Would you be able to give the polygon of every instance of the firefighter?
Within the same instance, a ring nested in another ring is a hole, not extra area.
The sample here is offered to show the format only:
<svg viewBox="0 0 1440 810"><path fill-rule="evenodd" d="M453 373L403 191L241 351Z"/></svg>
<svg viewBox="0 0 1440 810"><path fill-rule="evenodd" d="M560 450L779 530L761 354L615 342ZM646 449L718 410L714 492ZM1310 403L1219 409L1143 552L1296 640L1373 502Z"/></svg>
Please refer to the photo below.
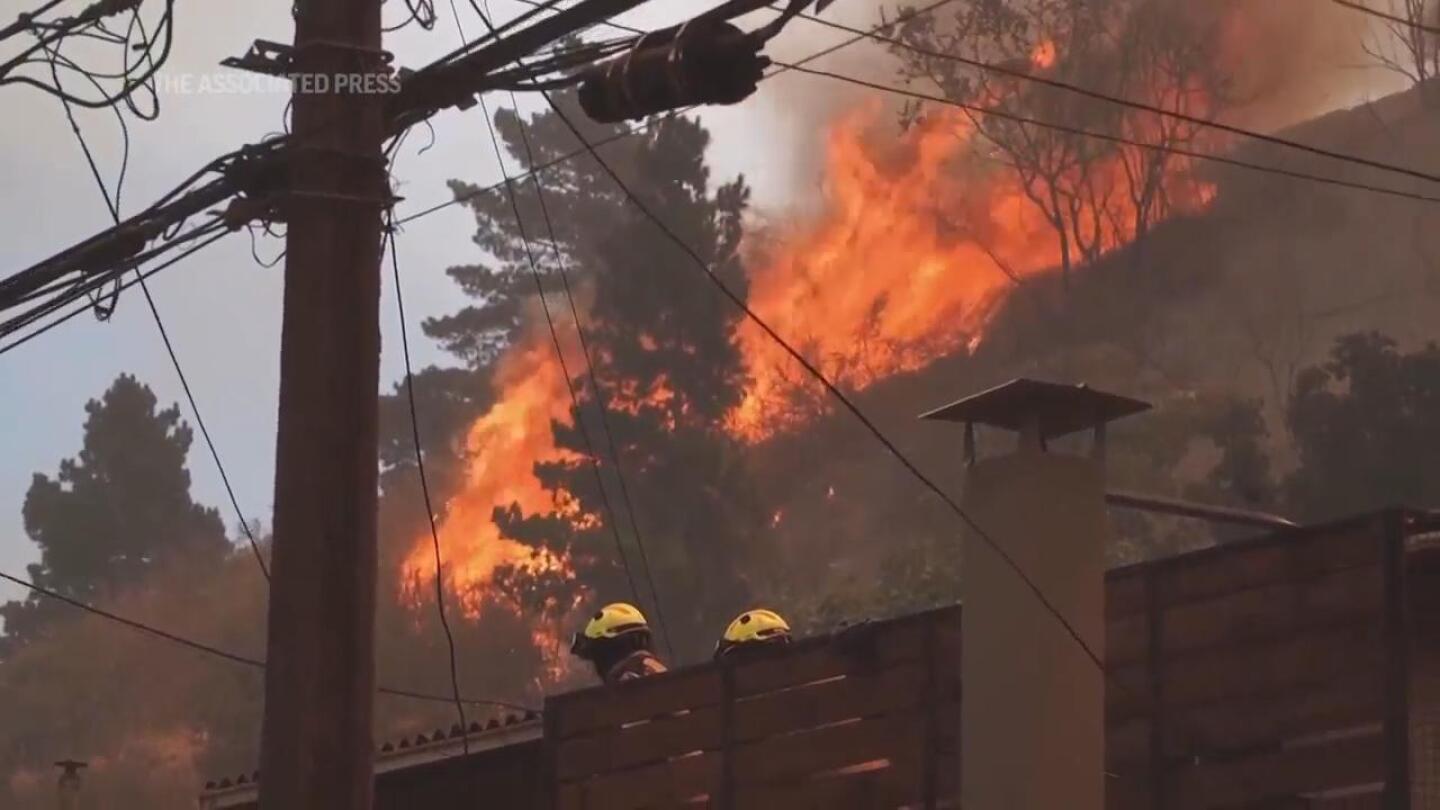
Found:
<svg viewBox="0 0 1440 810"><path fill-rule="evenodd" d="M575 634L571 650L573 654L592 663L602 682L612 684L666 672L668 668L655 656L651 630L644 616L635 606L625 603L613 603L605 606L591 616L583 631Z"/></svg>
<svg viewBox="0 0 1440 810"><path fill-rule="evenodd" d="M714 656L716 660L733 660L754 651L787 644L792 640L789 624L778 614L766 609L754 609L741 614L729 624L717 645Z"/></svg>

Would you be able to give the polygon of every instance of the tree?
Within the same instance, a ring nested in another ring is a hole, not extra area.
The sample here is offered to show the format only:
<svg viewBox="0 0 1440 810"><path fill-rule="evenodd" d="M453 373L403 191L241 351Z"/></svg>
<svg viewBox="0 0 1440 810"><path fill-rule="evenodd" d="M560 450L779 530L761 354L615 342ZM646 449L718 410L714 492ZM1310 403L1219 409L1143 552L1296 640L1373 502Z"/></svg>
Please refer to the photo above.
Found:
<svg viewBox="0 0 1440 810"><path fill-rule="evenodd" d="M649 602L632 525L644 540L664 615L683 655L707 654L716 628L741 606L746 590L743 547L762 522L742 466L744 448L723 430L723 417L739 400L745 374L734 336L738 312L701 279L691 259L636 207L593 159L581 157L543 171L545 217L534 183L514 184L521 215L518 223L508 197L455 184L456 194L467 195L480 227L476 242L498 261L450 271L477 304L426 324L427 332L472 364L492 362L540 321L531 266L532 255L546 286L546 302L567 347L578 345L558 270L566 267L594 367L596 391L578 348L566 352L578 405L551 427L566 460L537 465L536 475L557 497L554 511L528 515L517 507L497 510L495 518L506 536L574 559L580 581L510 569L496 578L500 588L534 615L566 609L578 598L577 585L600 599L632 598L611 535L618 528L643 605ZM601 146L606 160L639 196L738 293L745 296L746 282L738 251L748 190L741 179L713 186L704 158L710 135L693 119L676 118L657 123L642 135ZM523 120L508 110L495 116L507 152L523 165L548 163L583 148L552 111ZM556 98L592 143L613 138L618 130L586 121L569 95ZM636 513L628 515L616 471L621 471ZM607 425L620 458L610 457ZM602 472L603 490L596 483L596 464Z"/></svg>
<svg viewBox="0 0 1440 810"><path fill-rule="evenodd" d="M1440 75L1440 36L1433 32L1440 23L1440 4L1430 0L1388 0L1374 8L1389 19L1376 18L1376 28L1363 44L1364 51L1380 66L1409 80L1412 84L1421 88L1423 98L1433 102L1439 95L1428 80Z"/></svg>
<svg viewBox="0 0 1440 810"><path fill-rule="evenodd" d="M1376 332L1347 335L1337 341L1327 362L1300 373L1287 415L1287 424L1295 444L1300 466L1285 480L1285 493L1298 514L1308 519L1325 519L1390 505L1429 507L1440 505L1440 348L1433 343L1408 354L1400 352L1395 341Z"/></svg>
<svg viewBox="0 0 1440 810"><path fill-rule="evenodd" d="M1223 67L1221 23L1214 10L1181 0L1133 0L1112 38L1116 94L1120 97L1141 102L1164 111L1212 121L1233 101L1230 78ZM1159 113L1129 111L1118 117L1119 134L1133 143L1149 144L1159 148L1120 145L1116 147L1124 172L1124 186L1128 202L1128 219L1113 224L1119 236L1135 241L1134 261L1137 267L1143 264L1144 242L1151 226L1187 206L1194 206L1201 194L1199 183L1184 170L1189 159L1175 155L1173 149L1195 149L1208 130L1198 124Z"/></svg>
<svg viewBox="0 0 1440 810"><path fill-rule="evenodd" d="M1103 211L1115 191L1099 171L1101 161L1115 152L1112 145L1067 132L1035 126L1017 119L1038 119L1076 129L1107 127L1112 111L1085 99L1008 76L969 69L952 60L897 47L905 78L930 80L950 99L1001 111L1006 117L983 115L967 109L965 114L997 161L1009 167L1020 181L1022 191L1055 232L1062 276L1067 284L1072 267L1099 254L1109 222ZM947 22L937 22L934 15L914 15L898 28L898 38L924 52L955 55L1023 71L1041 71L1054 79L1083 83L1096 61L1091 57L1102 38L1104 18L1111 3L1076 0L1025 0L1015 3L992 0L964 0Z"/></svg>
<svg viewBox="0 0 1440 810"><path fill-rule="evenodd" d="M897 37L911 47L895 47L905 79L931 81L949 98L972 105L964 114L981 139L975 149L1012 170L1023 193L1054 231L1062 280L1067 284L1073 268L1128 240L1144 238L1152 224L1180 206L1197 201L1199 190L1170 149L1191 145L1203 129L1160 114L1138 112L1014 75L1024 73L1138 101L1166 111L1206 118L1214 115L1228 102L1228 83L1219 66L1220 27L1213 12L1195 12L1178 0L963 0L947 20L929 14L912 16L898 27ZM1138 148L1084 134L1096 132L1161 147ZM1002 66L1007 72L977 70L946 56ZM1003 115L989 115L974 109L993 110ZM905 121L917 114L911 107Z"/></svg>
<svg viewBox="0 0 1440 810"><path fill-rule="evenodd" d="M30 578L38 584L78 599L94 601L136 583L161 564L180 555L218 561L230 549L218 511L195 504L190 495L190 476L185 464L193 433L181 419L177 405L157 412L157 400L150 388L129 375L120 375L100 399L87 402L82 449L76 458L62 460L55 478L36 473L23 504L24 530L40 549L40 561L27 567ZM19 644L37 637L50 616L55 604L32 594L28 599L0 606L9 643Z"/></svg>

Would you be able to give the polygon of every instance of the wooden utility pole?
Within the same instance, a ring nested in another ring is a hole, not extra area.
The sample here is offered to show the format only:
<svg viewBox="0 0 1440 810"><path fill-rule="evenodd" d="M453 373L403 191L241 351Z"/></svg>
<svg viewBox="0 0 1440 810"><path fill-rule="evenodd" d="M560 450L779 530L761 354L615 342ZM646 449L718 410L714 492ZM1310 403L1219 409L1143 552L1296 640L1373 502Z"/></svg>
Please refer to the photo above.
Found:
<svg viewBox="0 0 1440 810"><path fill-rule="evenodd" d="M382 151L385 87L372 79L387 67L381 51L380 0L297 0L294 53L293 139L282 211L288 224L282 340L272 559L259 804L265 810L367 810L371 807L377 482L378 313L381 218L387 195Z"/></svg>

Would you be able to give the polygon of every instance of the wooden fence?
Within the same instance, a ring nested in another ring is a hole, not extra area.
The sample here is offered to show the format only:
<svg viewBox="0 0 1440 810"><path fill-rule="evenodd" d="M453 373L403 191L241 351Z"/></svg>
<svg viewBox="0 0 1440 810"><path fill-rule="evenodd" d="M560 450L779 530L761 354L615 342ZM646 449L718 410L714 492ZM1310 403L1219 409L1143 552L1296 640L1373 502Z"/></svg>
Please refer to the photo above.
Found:
<svg viewBox="0 0 1440 810"><path fill-rule="evenodd" d="M1115 810L1229 808L1410 808L1412 645L1421 624L1433 626L1436 616L1415 614L1415 599L1440 587L1433 566L1407 584L1407 541L1419 518L1397 511L1115 570L1108 577L1107 804ZM555 696L546 703L546 741L554 810L617 810L635 808L892 808L956 806L960 628L958 606L856 628L739 665L694 667L646 681Z"/></svg>
<svg viewBox="0 0 1440 810"><path fill-rule="evenodd" d="M1400 510L1281 534L1112 571L1107 585L1107 802L1110 810L1291 810L1440 810L1440 542L1440 520ZM635 682L549 697L533 739L415 767L389 769L377 779L377 807L617 810L672 808L824 810L957 807L960 608L954 607L861 626L797 644L738 665L694 667ZM244 796L211 806L246 806Z"/></svg>

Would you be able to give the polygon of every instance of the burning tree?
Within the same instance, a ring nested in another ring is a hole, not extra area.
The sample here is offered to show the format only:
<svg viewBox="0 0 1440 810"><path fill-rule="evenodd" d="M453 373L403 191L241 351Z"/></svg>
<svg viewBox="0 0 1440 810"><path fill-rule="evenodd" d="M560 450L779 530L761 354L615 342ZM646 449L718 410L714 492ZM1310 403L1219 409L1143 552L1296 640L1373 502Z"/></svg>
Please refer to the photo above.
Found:
<svg viewBox="0 0 1440 810"><path fill-rule="evenodd" d="M982 155L1013 170L1026 196L1053 230L1058 245L1059 267L1066 284L1076 263L1089 263L1106 250L1145 235L1151 225L1181 205L1200 203L1206 192L1171 149L1195 144L1202 128L1160 114L1140 112L1018 75L1023 74L1142 102L1162 110L1204 117L1213 115L1226 103L1227 80L1219 68L1220 12L1188 9L1178 0L1026 0L1019 2L965 0L951 17L937 22L934 15L915 15L898 27L897 37L909 47L895 46L906 79L932 81L946 96L972 106L966 113L973 128L983 136ZM1145 149L1088 136L1087 131L1152 145ZM993 72L970 67L947 55L1001 67ZM906 109L906 124L916 120L918 108Z"/></svg>
<svg viewBox="0 0 1440 810"><path fill-rule="evenodd" d="M440 532L449 583L470 613L495 602L551 625L546 643L555 643L559 623L585 598L632 598L612 534L618 531L644 607L650 602L634 535L643 536L661 605L682 654L707 652L717 628L744 601L743 549L761 522L741 466L743 445L724 431L724 417L738 402L746 378L734 337L737 314L729 303L701 285L690 259L626 199L593 159L559 161L543 175L545 207L532 182L515 183L520 222L504 195L475 195L469 202L480 225L477 241L497 262L450 271L478 304L426 325L430 334L489 375L494 402L467 428L464 482L446 506ZM741 179L709 189L710 177L703 155L710 136L695 121L673 118L641 136L601 147L629 187L666 218L667 224L743 296L747 283L737 253L748 190ZM523 165L549 163L581 147L553 112L525 120L505 111L495 118L509 155ZM422 582L434 575L427 535L405 562L405 576ZM559 272L564 266L588 345L581 347ZM530 276L533 255L547 290L542 303ZM607 140L615 130L586 123L591 142ZM552 318L564 359L563 370L545 322ZM626 494L610 451L612 437Z"/></svg>
<svg viewBox="0 0 1440 810"><path fill-rule="evenodd" d="M1114 39L1118 97L1140 101L1158 109L1202 120L1215 118L1233 101L1231 78L1223 68L1221 18L1214 11L1176 0L1143 0L1131 7ZM1189 159L1172 153L1177 148L1192 150L1204 144L1208 132L1199 124L1158 113L1129 110L1118 118L1119 131L1128 141L1153 145L1152 149L1128 145L1117 146L1124 173L1124 186L1128 199L1129 222L1115 222L1116 233L1127 234L1137 244L1136 257L1143 256L1143 241L1151 225L1170 216L1174 211L1194 208L1208 196L1209 190L1189 173Z"/></svg>

